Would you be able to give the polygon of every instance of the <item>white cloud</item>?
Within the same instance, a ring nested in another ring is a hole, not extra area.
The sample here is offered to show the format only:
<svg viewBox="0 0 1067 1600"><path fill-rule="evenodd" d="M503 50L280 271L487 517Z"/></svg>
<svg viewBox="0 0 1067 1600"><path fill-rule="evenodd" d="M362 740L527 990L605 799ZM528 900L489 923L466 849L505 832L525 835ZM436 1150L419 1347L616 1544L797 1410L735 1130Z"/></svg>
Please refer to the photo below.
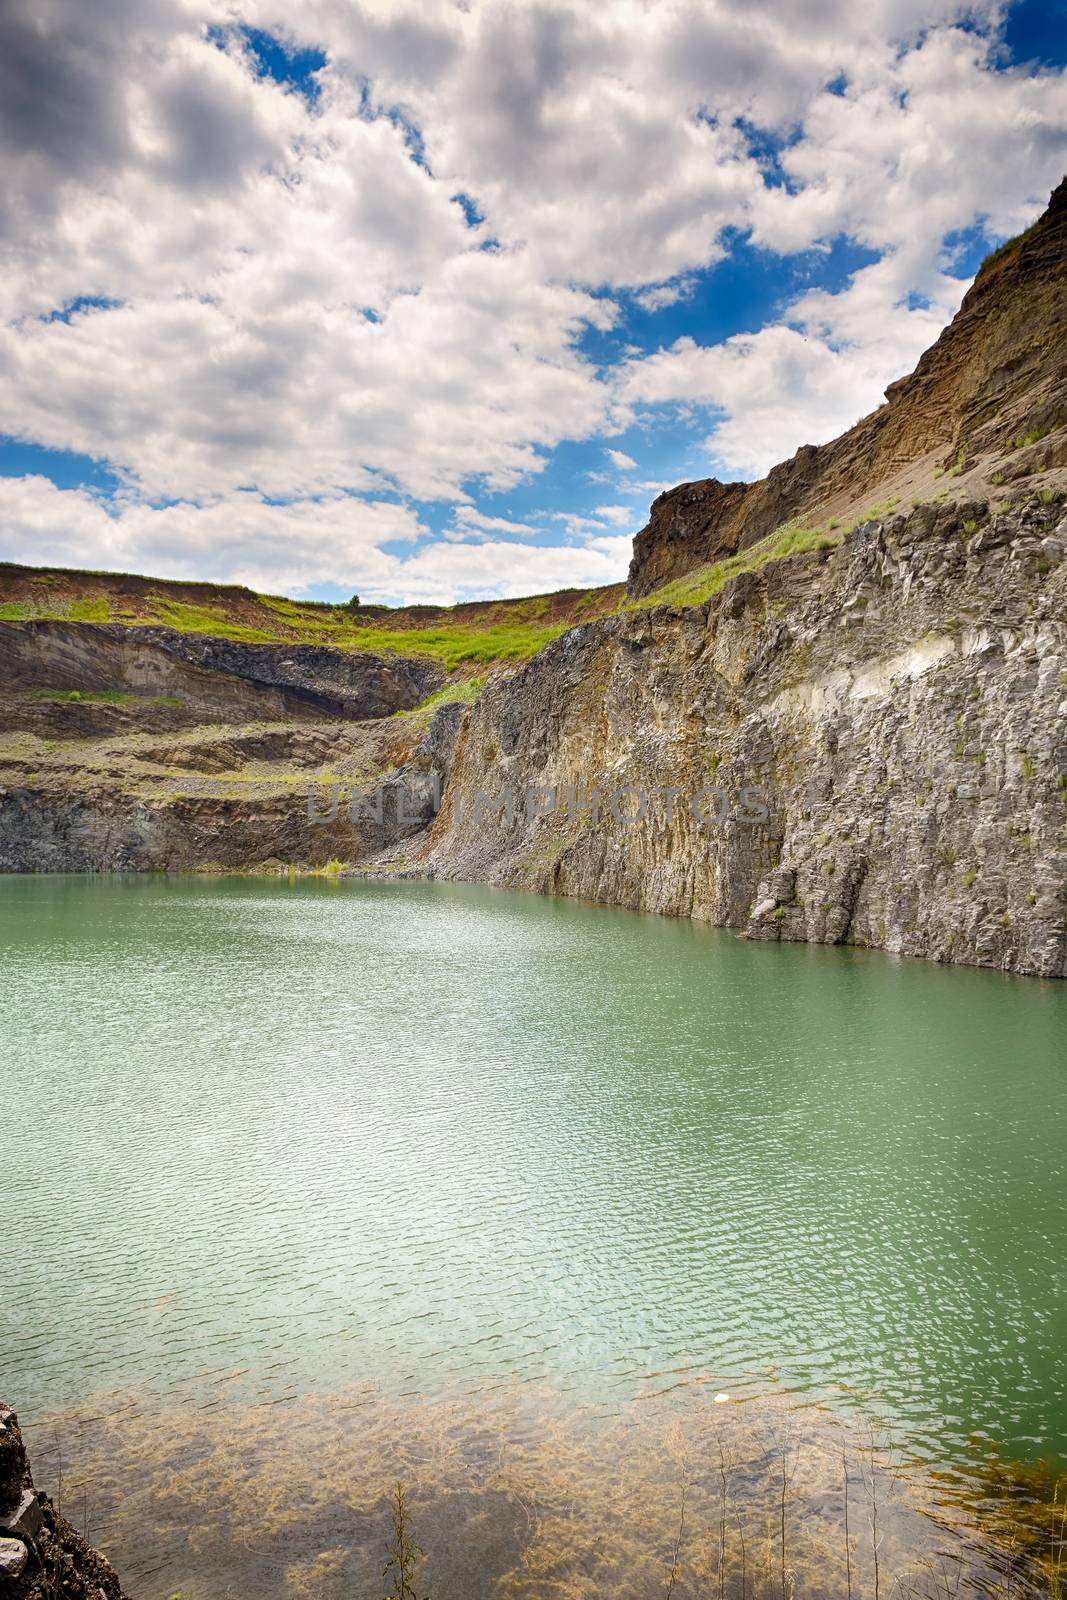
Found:
<svg viewBox="0 0 1067 1600"><path fill-rule="evenodd" d="M39 474L17 478L0 478L0 517L10 560L148 573L164 577L225 579L267 589L298 589L333 581L385 591L404 563L379 548L380 544L420 538L427 530L410 508L387 501L370 501L340 494L291 504L269 504L256 494L236 492L203 504L183 502L158 508L133 499L109 510L100 497L80 489L60 489Z"/></svg>
<svg viewBox="0 0 1067 1600"><path fill-rule="evenodd" d="M746 478L758 477L806 443L819 444L834 438L878 404L887 384L911 368L957 309L963 286L958 280L936 275L925 280L933 299L929 307L910 309L902 298L897 258L887 257L856 275L849 289L839 294L809 293L790 306L791 325L782 322L707 348L686 337L648 359L631 362L620 376L620 395L633 406L664 405L707 407L716 421L705 447L724 470Z"/></svg>
<svg viewBox="0 0 1067 1600"><path fill-rule="evenodd" d="M594 507L596 517L607 523L622 526L632 523L634 516L633 508L623 505L611 504Z"/></svg>
<svg viewBox="0 0 1067 1600"><path fill-rule="evenodd" d="M379 546L422 540L428 531L409 507L339 495L285 505L269 505L256 495L235 493L203 505L183 503L158 508L132 501L110 511L98 497L82 489L60 489L43 477L0 478L0 516L8 559L29 563L147 573L162 577L235 581L265 592L299 592L331 583L355 590L368 600L452 602L461 595L471 598L513 597L568 586L588 586L614 582L625 576L631 541L626 537L598 538L565 548L489 538L474 544L422 543L402 555Z"/></svg>
<svg viewBox="0 0 1067 1600"><path fill-rule="evenodd" d="M486 515L473 506L464 505L457 508L454 518L458 535L462 537L482 537L491 533L502 533L518 535L527 534L535 534L539 531L533 524L517 522L503 517Z"/></svg>
<svg viewBox="0 0 1067 1600"><path fill-rule="evenodd" d="M666 308L690 297L694 290L694 280L689 278L652 286L647 289L635 292L633 297L637 305L644 311L653 312Z"/></svg>
<svg viewBox="0 0 1067 1600"><path fill-rule="evenodd" d="M336 581L384 594L390 584L488 584L486 560L500 559L509 584L610 559L607 549L523 545L530 528L470 506L481 485L501 491L540 471L561 441L615 437L645 405L707 407L710 452L733 471L756 472L869 410L949 317L962 287L946 273L943 238L985 216L993 230L1010 233L1031 219L1064 166L1067 111L1064 74L996 72L986 37L1001 10L995 0L797 0L788 8L742 0L607 0L595 8L564 0L187 0L5 0L6 57L0 63L0 250L0 432L111 462L124 486L114 517L84 492L54 503L33 479L5 485L3 553L99 561L235 577L254 572L274 586ZM807 294L779 325L706 349L688 339L606 371L581 352L584 332L618 323L617 291L630 290L647 310L679 302L698 272L720 256L730 227L781 253L845 234L881 253L840 295ZM260 26L327 53L312 100L258 73L239 24ZM401 560L380 545L424 535L410 499L455 501L452 535ZM563 520L569 539L640 521L628 507ZM736 119L773 137L788 134L778 183ZM49 321L54 311L94 298L108 301ZM631 471L633 458L604 446L614 469ZM471 225L456 195L470 196L483 220Z"/></svg>

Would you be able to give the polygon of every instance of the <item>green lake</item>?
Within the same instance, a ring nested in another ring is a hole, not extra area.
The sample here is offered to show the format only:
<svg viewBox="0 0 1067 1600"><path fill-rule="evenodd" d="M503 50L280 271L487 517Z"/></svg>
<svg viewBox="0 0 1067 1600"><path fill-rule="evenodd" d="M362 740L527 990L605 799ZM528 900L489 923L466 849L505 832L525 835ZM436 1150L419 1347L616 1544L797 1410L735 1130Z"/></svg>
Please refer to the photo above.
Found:
<svg viewBox="0 0 1067 1600"><path fill-rule="evenodd" d="M718 1396L788 1395L879 1424L901 1447L935 1465L961 1464L987 1440L1021 1460L1067 1453L1067 985L904 961L856 950L750 944L713 929L561 901L443 884L173 878L0 878L5 1123L2 1390L46 1455L57 1418L128 1416L269 1416L357 1392L391 1405L511 1406L514 1416L609 1427L639 1406L666 1415Z"/></svg>

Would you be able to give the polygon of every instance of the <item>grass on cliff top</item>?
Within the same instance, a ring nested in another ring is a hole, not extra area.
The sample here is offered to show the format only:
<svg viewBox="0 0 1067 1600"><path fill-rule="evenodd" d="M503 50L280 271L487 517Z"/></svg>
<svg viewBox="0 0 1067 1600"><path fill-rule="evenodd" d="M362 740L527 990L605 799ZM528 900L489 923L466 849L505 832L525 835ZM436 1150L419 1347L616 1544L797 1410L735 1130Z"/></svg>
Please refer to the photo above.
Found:
<svg viewBox="0 0 1067 1600"><path fill-rule="evenodd" d="M1035 234L1041 226L1041 220L1039 219L1017 235L1004 241L987 255L980 264L976 276L979 277L995 263Z"/></svg>
<svg viewBox="0 0 1067 1600"><path fill-rule="evenodd" d="M303 616L296 603L272 601L271 606L283 617L288 628L298 630L301 643L321 644L352 651L433 659L450 672L464 666L526 660L566 630L570 623L544 624L530 619L531 602L517 602L514 607L501 605L501 619L489 625L439 621L425 627L390 627L387 622L362 623L340 609L323 618ZM291 634L222 624L204 614L208 608L168 606L168 624L184 631L211 633L248 642L291 642Z"/></svg>
<svg viewBox="0 0 1067 1600"><path fill-rule="evenodd" d="M458 682L447 684L429 696L418 705L410 710L395 713L396 718L422 726L428 725L436 711L445 705L454 704L470 705L477 701L485 684L485 677L475 677Z"/></svg>
<svg viewBox="0 0 1067 1600"><path fill-rule="evenodd" d="M372 626L354 630L350 640L345 640L346 647L367 652L430 657L450 671L467 664L514 663L528 659L574 624L568 622L550 625L539 625L517 621L484 628L468 624L445 624L423 629L393 629Z"/></svg>
<svg viewBox="0 0 1067 1600"><path fill-rule="evenodd" d="M213 608L159 600L160 623L184 632L203 633L250 643L291 642L291 630L298 631L302 643L323 644L354 651L431 658L450 671L464 665L523 661L565 631L568 624L546 625L530 619L538 601L524 601L502 608L502 619L489 626L442 621L426 627L391 627L384 623L361 624L356 615L347 615L342 607L319 615L303 611L301 604L263 596L265 605L279 616L285 629L277 632L230 623ZM539 596L542 611L548 601Z"/></svg>
<svg viewBox="0 0 1067 1600"><path fill-rule="evenodd" d="M495 603L482 622L435 619L425 625L390 626L388 617L372 619L349 606L241 592L253 607L246 613L267 626L239 623L220 605L190 603L156 591L151 594L152 617L115 617L131 625L154 625L251 644L319 644L352 651L433 660L450 673L466 667L526 661L582 620L582 612L597 614L595 589L580 597L569 620L548 623L541 620L550 602L548 595ZM790 521L735 556L699 567L638 600L621 602L616 611L628 612L666 605L680 608L704 603L739 574L756 571L771 561L813 550L835 548L861 523L885 517L897 502L889 500L866 510L844 527L807 528ZM43 593L40 599L0 605L0 620L51 618L105 622L111 617L107 598L69 602ZM441 690L441 699L477 697L467 684L459 686L460 694Z"/></svg>
<svg viewBox="0 0 1067 1600"><path fill-rule="evenodd" d="M632 611L664 605L681 608L701 604L715 595L730 580L744 573L757 571L772 561L814 550L837 548L862 523L884 519L897 503L895 498L871 505L845 526L836 528L805 528L794 522L786 523L746 549L722 561L706 564L678 578L638 600L628 602L620 609Z"/></svg>
<svg viewBox="0 0 1067 1600"><path fill-rule="evenodd" d="M210 636L248 644L314 644L354 651L429 658L451 671L463 666L526 660L568 629L569 621L550 624L539 620L548 607L549 597L541 596L495 605L485 623L437 620L424 626L390 626L388 619L363 622L358 613L344 607L265 596L253 596L252 618L260 617L266 625L251 625L238 621L221 606L189 603L158 592L151 595L151 615L123 615L114 611L107 596L71 601L42 583L41 592L30 599L0 603L0 621L60 620L101 623L115 620L129 626L162 626L183 633ZM277 626L270 626L270 617L277 617Z"/></svg>
<svg viewBox="0 0 1067 1600"><path fill-rule="evenodd" d="M773 560L810 550L836 547L844 537L843 531L831 535L818 529L806 529L789 524L738 554L721 561L703 565L643 597L626 605L624 610L640 610L665 605L679 608L703 603L716 594L730 580L744 573L755 571Z"/></svg>

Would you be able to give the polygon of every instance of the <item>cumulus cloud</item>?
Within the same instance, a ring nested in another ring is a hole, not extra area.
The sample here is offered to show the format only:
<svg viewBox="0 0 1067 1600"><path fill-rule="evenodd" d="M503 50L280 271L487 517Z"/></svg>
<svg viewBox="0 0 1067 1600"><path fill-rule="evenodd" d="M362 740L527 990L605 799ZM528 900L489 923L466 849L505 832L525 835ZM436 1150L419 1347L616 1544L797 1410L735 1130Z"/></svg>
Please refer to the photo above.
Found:
<svg viewBox="0 0 1067 1600"><path fill-rule="evenodd" d="M926 279L931 301L913 308L901 294L899 263L891 256L856 274L850 289L839 294L809 293L792 303L789 321L707 347L686 336L648 359L631 361L620 376L620 394L635 407L666 405L707 407L716 421L705 447L722 469L745 479L760 476L804 443L820 444L837 436L879 402L887 384L911 367L957 309L964 285L946 275Z"/></svg>
<svg viewBox="0 0 1067 1600"><path fill-rule="evenodd" d="M796 0L788 9L741 0L607 0L595 8L564 0L187 0L0 0L0 152L6 175L0 206L0 432L109 463L122 484L118 500L6 482L3 554L232 576L299 588L334 580L370 593L439 596L492 586L486 562L500 560L508 583L591 582L618 571L630 508L574 509L563 546L529 542L539 518L517 523L478 512L477 495L537 476L563 441L612 438L650 406L687 406L707 415L709 460L749 475L866 412L949 318L961 292L944 239L984 219L991 233L1010 233L1031 220L1064 165L1067 111L1064 74L997 70L997 0ZM808 294L761 332L713 345L693 336L601 367L586 335L618 326L631 296L643 310L667 310L729 246L732 228L783 255L847 235L880 254L839 295ZM260 70L250 27L322 54L308 95ZM414 502L454 502L449 536L433 541ZM632 457L604 446L614 469L631 471ZM419 541L403 561L382 545Z"/></svg>
<svg viewBox="0 0 1067 1600"><path fill-rule="evenodd" d="M605 523L622 526L630 523L633 519L633 512L631 508L623 505L611 504L596 506L595 515Z"/></svg>
<svg viewBox="0 0 1067 1600"><path fill-rule="evenodd" d="M633 297L636 304L644 311L653 312L664 309L690 297L695 287L694 279L688 278L657 285L635 292Z"/></svg>
<svg viewBox="0 0 1067 1600"><path fill-rule="evenodd" d="M488 537L475 543L424 542L428 531L410 507L341 495L277 506L252 493L230 495L213 503L151 506L136 501L109 506L87 490L58 488L42 475L0 479L0 515L8 558L29 563L150 572L161 577L213 579L244 583L263 592L298 592L330 584L356 590L366 599L449 602L460 592L472 598L508 598L566 586L588 586L615 582L625 575L629 554L629 538L597 538L562 548ZM382 549L381 545L414 544L408 553Z"/></svg>

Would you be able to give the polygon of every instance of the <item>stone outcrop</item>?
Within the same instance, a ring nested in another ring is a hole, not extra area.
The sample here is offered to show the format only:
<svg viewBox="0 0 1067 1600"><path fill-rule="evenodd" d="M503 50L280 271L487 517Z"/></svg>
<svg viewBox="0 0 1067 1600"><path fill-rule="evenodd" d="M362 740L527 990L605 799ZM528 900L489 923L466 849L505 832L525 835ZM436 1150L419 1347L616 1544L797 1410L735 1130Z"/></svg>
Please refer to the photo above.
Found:
<svg viewBox="0 0 1067 1600"><path fill-rule="evenodd" d="M36 1491L15 1412L0 1402L0 1595L6 1600L127 1600L115 1571L103 1556L91 1548L46 1495Z"/></svg>
<svg viewBox="0 0 1067 1600"><path fill-rule="evenodd" d="M884 404L830 444L804 447L758 482L723 484L714 479L678 486L655 500L647 526L636 536L627 589L632 597L646 596L668 580L748 547L793 518L819 525L870 501L928 492L935 476L954 474L964 493L983 494L997 481L1012 481L1019 472L1067 466L1067 178L1052 194L1049 207L1039 224L989 259L965 296L959 313L909 376L889 385Z"/></svg>
<svg viewBox="0 0 1067 1600"><path fill-rule="evenodd" d="M709 921L763 939L841 943L1046 976L1067 976L1067 529L1061 506L1036 500L1024 510L996 515L979 505L928 505L860 528L842 545L775 562L734 579L702 607L644 609L572 630L515 674L490 684L459 732L451 782L433 832L419 847L423 866L441 877L478 880ZM470 795L498 796L506 788L518 797L513 818L470 803ZM612 813L608 801L628 788L630 813L647 797L648 814L634 823ZM588 805L593 789L600 790L599 815Z"/></svg>
<svg viewBox="0 0 1067 1600"><path fill-rule="evenodd" d="M449 777L452 746L462 708L445 704L429 722L399 717L366 721L208 729L167 742L142 736L101 741L89 749L41 751L0 761L0 871L60 872L232 870L291 865L314 868L336 860L349 862L395 848L424 831L434 814L434 796Z"/></svg>
<svg viewBox="0 0 1067 1600"><path fill-rule="evenodd" d="M443 683L443 673L434 663L418 658L378 655L320 646L263 644L155 627L30 620L0 625L0 678L10 694L44 685L56 690L127 690L134 696L178 701L177 706L152 708L151 723L156 726L182 726L211 721L246 722L254 719L373 718L412 708ZM68 708L49 713L54 731L92 734L130 724L137 707ZM0 726L26 726L26 707L7 697L0 711Z"/></svg>

